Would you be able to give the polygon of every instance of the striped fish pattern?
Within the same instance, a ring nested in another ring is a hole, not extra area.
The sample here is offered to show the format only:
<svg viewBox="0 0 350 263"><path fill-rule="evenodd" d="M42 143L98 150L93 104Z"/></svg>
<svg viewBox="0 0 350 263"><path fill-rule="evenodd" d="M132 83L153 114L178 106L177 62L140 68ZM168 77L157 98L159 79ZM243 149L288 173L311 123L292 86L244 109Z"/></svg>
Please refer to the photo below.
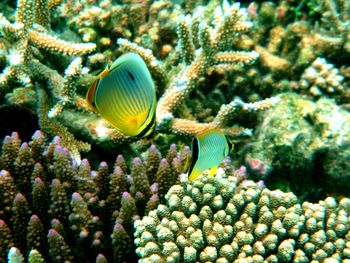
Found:
<svg viewBox="0 0 350 263"><path fill-rule="evenodd" d="M93 83L88 92L86 97L89 105L95 110L116 129L125 135L130 136L147 136L152 132L155 124L155 119L156 97L154 84L152 80L151 75L145 63L140 56L134 53L128 53L118 58L111 66L100 73L97 80Z"/></svg>
<svg viewBox="0 0 350 263"><path fill-rule="evenodd" d="M193 139L192 144L192 161L188 173L190 182L199 177L206 170L210 169L210 175L214 175L216 170L218 166L222 161L230 152L232 148L232 143L228 139L222 132L218 131L211 131L198 135Z"/></svg>

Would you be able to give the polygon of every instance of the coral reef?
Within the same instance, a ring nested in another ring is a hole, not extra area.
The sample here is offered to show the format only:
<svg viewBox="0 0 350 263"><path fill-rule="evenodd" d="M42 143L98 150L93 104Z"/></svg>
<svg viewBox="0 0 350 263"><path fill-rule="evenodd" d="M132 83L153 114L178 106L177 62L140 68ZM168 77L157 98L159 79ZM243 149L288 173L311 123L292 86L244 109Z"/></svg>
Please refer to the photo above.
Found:
<svg viewBox="0 0 350 263"><path fill-rule="evenodd" d="M213 177L203 177L190 183L185 178L181 184L172 186L166 196L166 205L160 205L141 220L135 221L135 243L137 247L137 253L141 258L139 262L322 262L344 262L350 259L349 240L350 226L348 221L350 210L350 202L349 198L344 198L337 203L335 199L330 197L315 204L306 202L300 203L294 194L262 189L256 184L250 181L243 184L237 184L237 177L228 177L224 174Z"/></svg>
<svg viewBox="0 0 350 263"><path fill-rule="evenodd" d="M82 262L97 261L136 262L133 233L135 224L136 250L141 262L149 260L153 262L197 262L218 260L222 262L241 261L261 262L265 259L282 262L334 259L338 260L350 258L348 243L350 201L345 198L337 203L334 198L328 198L316 204L305 202L301 204L294 194L265 189L263 184L245 180L245 169L241 168L233 173L229 161L225 161L215 177L201 177L190 184L182 173L189 154L188 146L178 153L175 145L171 145L164 159L153 144L143 158L137 157L132 160L130 169L122 155L118 156L110 174L107 162L101 162L97 170L93 172L86 158L78 165L67 149L61 146L59 136L48 144L41 132L37 131L29 143L22 142L17 133L5 137L1 154L0 171L0 242L5 249L0 251L0 261L31 259L40 262L60 262L64 260ZM149 177L151 171L156 173Z"/></svg>
<svg viewBox="0 0 350 263"><path fill-rule="evenodd" d="M263 115L262 123L254 138L245 150L245 158L248 168L252 168L252 178L264 178L268 186L294 192L301 196L305 194L315 194L315 198L319 198L326 194L339 195L348 193L350 180L348 166L346 157L349 153L350 117L349 113L338 106L332 100L325 98L319 99L316 103L302 98L294 93L280 94L281 102Z"/></svg>
<svg viewBox="0 0 350 263"><path fill-rule="evenodd" d="M18 83L28 89L31 87L36 90L37 102L38 106L37 111L39 118L39 123L42 129L51 134L59 134L63 139L63 144L71 149L79 159L79 151L85 151L89 149L89 145L85 143L78 141L74 137L67 129L50 118L58 114L68 104L73 103L75 99L76 81L82 70L82 60L78 57L73 60L67 68L63 77L55 70L41 62L46 52L53 54L72 56L87 54L93 52L96 46L92 43L72 43L60 39L50 30L50 12L60 1L54 2L42 1L25 0L17 2L16 19L14 23L10 23L4 16L0 16L0 28L3 35L7 40L12 42L9 49L8 64L4 69L0 77L0 96L2 97L7 93L9 88L13 89ZM57 104L50 110L50 101L48 98L49 91L53 98L53 102ZM42 86L47 86L49 90L44 90ZM26 89L23 93L29 93Z"/></svg>
<svg viewBox="0 0 350 263"><path fill-rule="evenodd" d="M32 258L32 262L63 262L67 260L73 262L88 262L99 261L103 258L111 262L136 262L136 257L133 242L133 222L155 208L159 204L164 202L164 195L172 185L179 181L178 175L183 172L185 160L188 155L188 147L183 151L178 152L175 145L171 146L163 159L156 146L152 145L148 151L143 155L143 160L139 157L134 158L129 167L122 155L118 156L114 164L109 166L106 162L101 162L95 171L91 169L89 161L84 158L79 166L70 152L61 145L61 139L57 136L49 144L41 131L36 131L30 142L22 142L17 133L5 137L0 156L0 262L5 262L7 257L13 260L17 258Z"/></svg>
<svg viewBox="0 0 350 263"><path fill-rule="evenodd" d="M220 83L225 86L230 85L228 92L233 92L245 100L254 101L275 95L283 91L291 91L300 90L299 81L304 71L318 58L325 59L341 72L341 67L348 71L347 61L350 55L349 50L349 1L291 1L281 0L273 1L250 2L247 8L248 14L253 24L252 29L242 33L240 38L235 39L236 47L244 49L253 49L260 54L259 59L253 66L243 68L239 66L228 72L221 68L213 74L226 77ZM345 91L349 86L349 79L343 83ZM348 104L347 100L339 100L339 102Z"/></svg>
<svg viewBox="0 0 350 263"><path fill-rule="evenodd" d="M135 262L140 258L141 262L350 262L349 190L350 152L349 134L350 84L350 2L346 0L302 0L254 1L212 0L181 1L161 0L6 0L0 2L0 137L18 130L4 139L0 156L0 262ZM123 136L97 114L88 109L84 96L89 86L95 80L94 71L104 68L125 52L135 52L142 57L150 71L156 88L157 101L155 130L149 137L140 139ZM203 177L190 183L183 174L191 162L191 149L186 146L192 136L209 129L218 129L224 132L234 144L234 151L223 162L215 178Z"/></svg>
<svg viewBox="0 0 350 263"><path fill-rule="evenodd" d="M79 2L73 1L66 1L56 9L60 18L65 20L71 30L82 36L83 41L94 41L97 45L98 53L89 56L88 61L90 67L95 68L105 65L106 61L113 62L116 48L115 39L121 38L132 39L137 43L151 50L162 58L165 58L173 48L172 47L176 40L176 21L181 11L173 2L169 1L125 1L121 4L110 1L83 1Z"/></svg>
<svg viewBox="0 0 350 263"><path fill-rule="evenodd" d="M236 116L268 108L276 103L276 99L266 99L248 104L237 98L225 98L218 107L217 112L203 122L183 107L183 102L197 89L199 80L206 76L206 71L216 67L230 68L232 65L252 63L258 56L257 52L234 51L234 36L249 29L252 25L247 19L247 13L238 3L230 4L224 0L222 4L214 2L207 6L198 5L187 15L178 10L179 6L165 2L163 5L130 1L124 5L115 5L108 1L101 2L98 6L93 2L80 5L69 2L59 6L59 11L44 5L40 7L41 13L35 10L32 0L24 0L18 3L16 14L16 23L10 23L6 18L2 18L1 29L5 37L11 41L22 36L18 41L26 41L28 48L22 52L19 48L22 44L15 45L9 52L21 55L19 62L14 63L12 58L2 74L2 86L5 90L13 79L18 81L18 74L14 74L15 69L22 74L27 82L19 85L35 86L37 105L26 105L37 108L40 127L44 132L52 135L57 134L61 137L63 146L68 148L80 163L80 152L88 150L90 146L77 140L72 133L94 144L105 148L132 141L115 130L96 114L87 112L88 108L78 91L82 92L86 91L90 77L86 75L87 69L82 66L82 59L78 57L72 60L62 75L44 63L42 54L55 53L70 55L82 55L90 52L97 47L89 43L74 44L52 37L48 15L54 12L69 20L72 27L78 27L85 41L97 40L93 35L104 34L103 26L111 27L123 19L116 29L120 50L136 52L145 60L157 85L157 93L160 98L156 110L157 123L156 128L157 133L193 135L208 129L219 128L234 136L249 135L251 131L232 124ZM155 40L155 36L160 29L177 32L177 39L171 33L171 44L176 46L165 58L157 53L154 57L152 50L159 51L159 46L166 46L164 39ZM22 99L27 97L19 94L29 94L29 88L6 96L8 103L27 104ZM148 50L145 35L155 41ZM26 14L23 9L27 4L33 12L27 10L28 16L21 18ZM65 12L70 4L75 8L70 11ZM101 42L112 42L101 36ZM132 30L132 42L129 35L127 30ZM21 21L25 26L17 28ZM163 58L160 62L156 57ZM103 56L104 61L109 59ZM28 59L33 57L39 59Z"/></svg>
<svg viewBox="0 0 350 263"><path fill-rule="evenodd" d="M272 2L264 2L258 6L254 3L251 3L250 14L256 18L254 22L257 31L254 37L259 49L262 48L263 52L262 59L271 70L282 71L286 72L290 68L297 71L307 66L319 56L334 57L338 52L349 58L349 29L348 31L350 7L348 1L341 1L333 0L319 1L315 0L306 7L305 1L296 2L292 1L280 1L276 4ZM281 63L275 64L267 61L275 57L280 59ZM284 69L279 69L279 65L285 65ZM303 4L306 10L301 10ZM299 16L297 20L295 14ZM269 39L265 39L268 35Z"/></svg>

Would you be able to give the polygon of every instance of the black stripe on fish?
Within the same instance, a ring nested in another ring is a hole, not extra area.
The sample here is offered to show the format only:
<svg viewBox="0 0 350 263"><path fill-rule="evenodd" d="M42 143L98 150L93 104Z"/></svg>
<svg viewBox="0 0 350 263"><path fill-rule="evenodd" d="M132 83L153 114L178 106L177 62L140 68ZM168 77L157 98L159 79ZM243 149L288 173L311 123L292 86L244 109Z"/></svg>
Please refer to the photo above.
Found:
<svg viewBox="0 0 350 263"><path fill-rule="evenodd" d="M233 147L233 145L231 141L226 137L228 136L225 136L226 142L227 140L228 148L229 148L228 153L230 153Z"/></svg>
<svg viewBox="0 0 350 263"><path fill-rule="evenodd" d="M192 161L188 171L188 175L190 175L198 159L199 155L198 143L198 139L195 137L192 141Z"/></svg>
<svg viewBox="0 0 350 263"><path fill-rule="evenodd" d="M127 73L131 79L135 82L135 78L133 74L129 71L127 69Z"/></svg>
<svg viewBox="0 0 350 263"><path fill-rule="evenodd" d="M156 114L154 113L152 117L152 119L148 125L136 136L141 137L142 137L146 134L152 129L154 128L156 119Z"/></svg>

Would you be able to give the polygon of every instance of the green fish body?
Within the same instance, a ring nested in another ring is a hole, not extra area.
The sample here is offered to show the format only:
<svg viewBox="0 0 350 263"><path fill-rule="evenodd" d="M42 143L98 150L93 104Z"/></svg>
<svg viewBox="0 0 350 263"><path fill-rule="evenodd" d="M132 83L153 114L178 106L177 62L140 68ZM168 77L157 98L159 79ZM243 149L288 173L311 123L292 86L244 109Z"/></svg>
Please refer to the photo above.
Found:
<svg viewBox="0 0 350 263"><path fill-rule="evenodd" d="M210 175L214 174L218 166L227 155L228 155L232 148L232 144L224 134L218 131L212 131L199 135L194 138L192 142L192 161L188 173L190 182L199 177L206 170L210 169Z"/></svg>
<svg viewBox="0 0 350 263"><path fill-rule="evenodd" d="M86 97L87 101L91 108L95 110L116 129L123 134L127 136L146 136L152 132L155 125L155 119L156 97L154 84L152 80L151 75L145 63L140 56L134 53L128 53L118 58L112 65L101 72L88 91Z"/></svg>

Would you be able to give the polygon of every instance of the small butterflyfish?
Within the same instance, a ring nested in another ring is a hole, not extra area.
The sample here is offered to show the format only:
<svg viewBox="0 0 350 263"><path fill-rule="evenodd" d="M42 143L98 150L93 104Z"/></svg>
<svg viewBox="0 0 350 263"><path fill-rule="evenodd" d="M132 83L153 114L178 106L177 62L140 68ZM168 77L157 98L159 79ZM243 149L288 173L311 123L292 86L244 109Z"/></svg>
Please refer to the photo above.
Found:
<svg viewBox="0 0 350 263"><path fill-rule="evenodd" d="M195 137L192 142L192 161L188 172L189 180L192 181L199 177L203 172L209 169L209 173L212 177L215 174L216 170L219 165L230 152L233 146L229 140L226 135L219 131L214 130L200 134Z"/></svg>
<svg viewBox="0 0 350 263"><path fill-rule="evenodd" d="M152 80L151 75L143 59L137 53L128 53L117 58L110 67L106 67L97 77L89 89L86 95L86 99L88 104L91 109L97 112L117 130L127 136L138 136L142 137L148 135L154 130L155 122L156 96L154 84Z"/></svg>

